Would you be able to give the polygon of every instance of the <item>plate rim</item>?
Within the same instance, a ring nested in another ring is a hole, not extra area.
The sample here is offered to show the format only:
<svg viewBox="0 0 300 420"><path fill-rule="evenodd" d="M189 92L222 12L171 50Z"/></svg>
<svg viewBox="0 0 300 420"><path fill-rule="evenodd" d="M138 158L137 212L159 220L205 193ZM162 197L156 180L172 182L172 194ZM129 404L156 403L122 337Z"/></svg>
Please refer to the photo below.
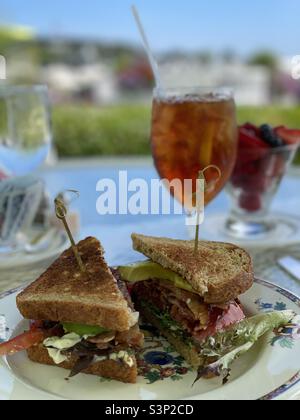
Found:
<svg viewBox="0 0 300 420"><path fill-rule="evenodd" d="M26 256L22 261L20 267L27 268L46 261L49 261L58 256L68 248L68 238L66 234L58 229L56 229L56 236L60 234L60 244L56 247L49 251L44 251L40 253L32 254L22 254ZM6 270L10 270L15 267L14 261L9 260L6 262L2 258L1 263L1 270L5 271ZM0 300L2 299L0 293ZM16 258L16 256L13 257Z"/></svg>
<svg viewBox="0 0 300 420"><path fill-rule="evenodd" d="M257 400L274 400L279 397L286 393L299 384L300 384L300 369L295 375L279 387L263 396ZM295 294L282 287L268 281L260 279L255 277L255 283L262 285L281 294L295 304L300 308L300 298Z"/></svg>
<svg viewBox="0 0 300 420"><path fill-rule="evenodd" d="M281 396L288 393L291 389L296 387L300 382L300 369L295 375L279 387L271 391L265 395L256 400L274 400ZM299 296L280 286L265 280L255 277L254 282L256 284L264 286L268 288L277 292L282 295L300 308L300 298ZM11 295L24 290L24 286L16 288L0 293L0 301ZM64 399L64 397L41 390L41 392L47 394L57 398ZM30 387L30 385L24 384L25 386L29 386L32 390L40 392L40 390L38 390L34 387Z"/></svg>
<svg viewBox="0 0 300 420"><path fill-rule="evenodd" d="M258 239L251 241L245 241L237 237L233 237L235 238L231 238L231 242L234 239L237 244L242 247L251 251L258 250L265 250L270 248L270 241L262 242ZM277 249L287 246L292 246L299 243L298 235L293 234L291 238L287 238L278 243L272 243L272 246ZM281 211L275 211L270 212L270 217L284 218L288 218L294 220L294 222L300 223L300 217L293 213ZM217 212L211 216L211 218L220 219L221 216L225 220L226 218L223 213ZM227 236L227 241L230 240Z"/></svg>

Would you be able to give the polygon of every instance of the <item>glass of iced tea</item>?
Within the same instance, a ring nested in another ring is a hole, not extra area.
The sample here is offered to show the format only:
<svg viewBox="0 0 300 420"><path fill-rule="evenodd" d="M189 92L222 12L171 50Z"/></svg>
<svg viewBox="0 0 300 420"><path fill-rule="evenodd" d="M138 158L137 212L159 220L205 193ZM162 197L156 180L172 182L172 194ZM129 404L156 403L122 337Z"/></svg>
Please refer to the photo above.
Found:
<svg viewBox="0 0 300 420"><path fill-rule="evenodd" d="M221 191L230 177L234 168L236 160L238 135L237 131L236 110L233 93L230 89L221 88L217 89L199 88L179 88L177 89L156 89L154 93L152 119L152 130L151 139L153 155L156 167L161 178L171 182L175 179L179 179L183 184L185 180L192 180L193 192L183 188L182 192L171 189L171 193L183 204L191 202L190 197L185 196L196 192L199 172L211 165L219 168L222 176L217 178L217 174L213 167L205 173L206 181L215 185L207 190L205 194L205 201L206 205ZM186 207L187 211L192 210Z"/></svg>

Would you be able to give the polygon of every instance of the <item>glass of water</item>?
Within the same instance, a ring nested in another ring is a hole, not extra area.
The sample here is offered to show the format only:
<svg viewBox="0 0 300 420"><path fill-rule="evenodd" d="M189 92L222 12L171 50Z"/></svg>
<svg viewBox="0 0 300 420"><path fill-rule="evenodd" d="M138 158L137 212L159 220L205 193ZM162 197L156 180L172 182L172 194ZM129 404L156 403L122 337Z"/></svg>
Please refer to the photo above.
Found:
<svg viewBox="0 0 300 420"><path fill-rule="evenodd" d="M14 86L0 85L0 179L15 176L23 176L28 174L35 170L44 162L48 155L51 145L51 130L50 107L47 88L43 86L18 87Z"/></svg>
<svg viewBox="0 0 300 420"><path fill-rule="evenodd" d="M4 84L0 86L0 254L10 249L18 248L18 234L23 230L29 228L36 215L43 192L42 182L31 175L46 159L50 151L52 138L51 131L50 105L48 95L48 89L44 86L11 86Z"/></svg>

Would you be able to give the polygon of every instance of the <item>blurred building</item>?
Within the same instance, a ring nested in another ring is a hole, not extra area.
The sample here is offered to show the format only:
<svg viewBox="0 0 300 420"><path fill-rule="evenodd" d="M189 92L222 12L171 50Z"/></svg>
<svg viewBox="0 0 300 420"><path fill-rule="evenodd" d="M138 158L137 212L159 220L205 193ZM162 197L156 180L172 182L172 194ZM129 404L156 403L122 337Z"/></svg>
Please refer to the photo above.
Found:
<svg viewBox="0 0 300 420"><path fill-rule="evenodd" d="M53 100L57 102L87 102L99 105L113 104L117 102L149 101L153 84L153 74L144 53L136 47L119 43L104 43L92 40L49 38L37 38L31 29L18 27L0 28L0 53L7 58L7 80L12 83L44 83L49 85ZM300 82L291 78L291 58L281 58L273 57L274 67L243 60L233 53L214 55L209 52L190 53L171 51L160 56L160 71L163 85L167 87L190 86L228 86L234 88L237 105L269 105L274 102L292 105L300 102Z"/></svg>
<svg viewBox="0 0 300 420"><path fill-rule="evenodd" d="M208 87L221 86L232 87L235 92L236 102L240 105L265 105L270 103L271 99L271 88L272 76L270 71L264 67L260 66L250 66L240 61L235 61L227 63L216 60L209 63L204 63L200 60L194 59L187 60L183 59L164 61L160 67L163 85L170 87L210 86Z"/></svg>
<svg viewBox="0 0 300 420"><path fill-rule="evenodd" d="M287 105L294 105L299 104L300 100L300 80L295 80L292 76L292 57L282 57L278 63L278 70L276 76L277 95L280 97L281 102Z"/></svg>
<svg viewBox="0 0 300 420"><path fill-rule="evenodd" d="M42 70L42 81L48 85L52 93L55 102L72 101L84 101L99 104L108 104L118 101L119 95L116 78L110 68L104 64L100 63L75 66L71 66L66 64L54 64L46 66Z"/></svg>

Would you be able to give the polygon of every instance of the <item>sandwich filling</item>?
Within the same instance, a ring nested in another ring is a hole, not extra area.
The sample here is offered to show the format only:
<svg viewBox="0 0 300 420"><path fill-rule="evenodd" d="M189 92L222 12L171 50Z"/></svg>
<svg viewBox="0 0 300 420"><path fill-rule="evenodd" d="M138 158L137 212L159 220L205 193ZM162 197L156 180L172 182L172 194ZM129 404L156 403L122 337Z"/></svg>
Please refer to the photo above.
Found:
<svg viewBox="0 0 300 420"><path fill-rule="evenodd" d="M170 283L154 279L135 284L133 291L137 302L141 302L153 311L162 316L167 328L175 332L180 329L185 332L192 338L194 342L199 344L209 337L214 335L218 332L223 331L232 325L245 319L245 315L239 301L234 301L218 306L206 304L199 295L177 288Z"/></svg>
<svg viewBox="0 0 300 420"><path fill-rule="evenodd" d="M187 281L172 271L164 268L158 264L151 261L147 261L141 263L119 268L119 277L127 281L132 284L132 290L136 298L137 303L141 302L149 308L160 314L164 314L164 321L168 319L174 323L193 338L196 343L200 343L208 337L212 336L218 332L225 330L232 325L241 321L246 317L238 300L216 305L212 305L205 303L203 299L192 287ZM171 330L175 330L175 326L170 325ZM113 274L118 278L118 273Z"/></svg>
<svg viewBox="0 0 300 420"><path fill-rule="evenodd" d="M143 336L137 324L128 331L124 332L103 331L97 335L90 332L95 331L100 328L98 327L71 324L67 324L68 330L65 324L53 324L49 322L44 322L39 326L45 333L45 337L43 344L47 349L49 355L55 364L59 365L71 359L76 359L77 361L71 373L71 377L76 375L93 364L106 360L115 360L130 367L134 366L134 351L143 345ZM73 332L69 331L73 328Z"/></svg>
<svg viewBox="0 0 300 420"><path fill-rule="evenodd" d="M168 338L176 349L198 372L195 383L202 378L210 378L222 375L224 384L228 381L231 371L231 365L239 357L250 350L259 339L268 332L292 320L294 316L293 311L262 313L247 319L238 299L216 305L206 303L202 297L197 293L187 281L176 274L151 261L118 268L122 278L128 282L132 293L133 299L145 320L151 322L164 335Z"/></svg>
<svg viewBox="0 0 300 420"><path fill-rule="evenodd" d="M134 354L135 350L143 346L143 336L137 323L127 331L111 331L99 326L93 326L70 323L56 323L49 321L33 322L33 325L43 331L45 335L43 343L44 347L47 348L48 354L55 364L59 365L72 359L77 361L70 375L72 377L78 374L93 364L108 360L114 360L131 367L135 364ZM136 316L136 322L138 319L138 313L134 311L134 307L127 289L123 281L117 276L118 287L126 300L129 308L132 312L132 317ZM113 274L117 274L114 270Z"/></svg>
<svg viewBox="0 0 300 420"><path fill-rule="evenodd" d="M64 364L73 367L70 378L98 363L106 361L115 361L127 367L132 368L136 366L135 352L143 346L144 337L139 328L138 322L139 314L135 310L126 286L120 278L115 279L115 280L127 304L132 320L132 327L124 331L120 331L116 325L116 329L95 325L84 325L68 322L61 322L50 320L36 320L30 321L30 329L22 334L4 343L0 343L0 356L10 356L22 351L31 349L35 347L46 349L49 357L54 363L64 368ZM109 319L109 325L113 324Z"/></svg>

